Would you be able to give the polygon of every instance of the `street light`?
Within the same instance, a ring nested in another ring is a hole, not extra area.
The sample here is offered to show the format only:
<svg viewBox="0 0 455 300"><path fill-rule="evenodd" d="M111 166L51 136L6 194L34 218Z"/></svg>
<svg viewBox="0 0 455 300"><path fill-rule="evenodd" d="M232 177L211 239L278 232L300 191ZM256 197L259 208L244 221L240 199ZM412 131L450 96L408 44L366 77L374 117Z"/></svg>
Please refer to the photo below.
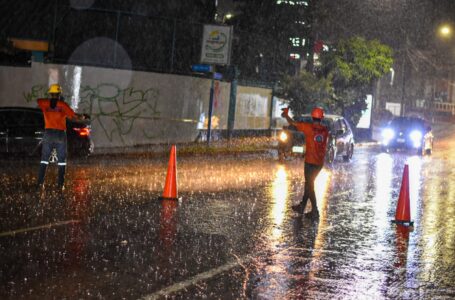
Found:
<svg viewBox="0 0 455 300"><path fill-rule="evenodd" d="M231 13L227 13L225 16L225 20L229 20L233 18L235 16Z"/></svg>
<svg viewBox="0 0 455 300"><path fill-rule="evenodd" d="M453 27L454 29L453 23L450 22L446 23L441 23L437 29L438 35L440 42L445 43L444 48L449 47L449 49L452 48L453 36L452 38L453 32ZM445 68L449 68L450 64L447 64L447 59L450 59L450 56L444 59L443 55L444 62L441 64L444 66L448 66ZM433 102L435 99L435 78L433 78ZM434 105L431 105L431 110L430 108L432 121L433 121L434 117ZM449 71L450 76L451 76L450 68ZM435 72L435 68L433 68L434 73ZM439 58L440 61L441 59L442 58ZM449 50L452 51L454 50ZM450 90L449 93L450 95Z"/></svg>
<svg viewBox="0 0 455 300"><path fill-rule="evenodd" d="M222 20L223 24L227 24L225 23L229 21L233 18L234 18L234 14L230 12L229 12L225 14L224 15Z"/></svg>
<svg viewBox="0 0 455 300"><path fill-rule="evenodd" d="M452 33L452 28L451 26L447 24L444 24L440 26L438 30L440 36L446 38L447 38L451 37Z"/></svg>

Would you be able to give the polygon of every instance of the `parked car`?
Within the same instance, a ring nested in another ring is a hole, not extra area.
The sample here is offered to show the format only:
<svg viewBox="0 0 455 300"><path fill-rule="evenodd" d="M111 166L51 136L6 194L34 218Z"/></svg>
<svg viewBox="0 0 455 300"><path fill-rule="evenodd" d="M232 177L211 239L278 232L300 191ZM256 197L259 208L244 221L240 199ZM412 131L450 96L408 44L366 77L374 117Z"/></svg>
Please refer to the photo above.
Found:
<svg viewBox="0 0 455 300"><path fill-rule="evenodd" d="M34 155L39 156L41 152L41 143L44 132L44 118L42 112L39 108L11 107L0 107L0 153L9 155L16 154ZM92 153L95 148L90 136L90 126L87 121L81 122L71 121L67 120L67 129L68 155L86 156Z"/></svg>
<svg viewBox="0 0 455 300"><path fill-rule="evenodd" d="M431 128L425 120L417 117L394 117L386 126L382 131L382 146L383 150L388 152L392 150L409 150L414 151L418 154L431 154L433 150L433 136Z"/></svg>
<svg viewBox="0 0 455 300"><path fill-rule="evenodd" d="M349 161L351 159L354 152L354 146L355 142L352 130L348 122L342 116L336 115L325 115L325 116L321 123L329 129L329 138L326 153L326 163L332 163L337 156L342 156L345 161ZM299 156L304 157L305 153L305 136L293 126L285 126L278 134L278 151L280 159L284 159L291 156ZM312 119L310 115L304 115L294 118L295 121L302 122L312 122Z"/></svg>

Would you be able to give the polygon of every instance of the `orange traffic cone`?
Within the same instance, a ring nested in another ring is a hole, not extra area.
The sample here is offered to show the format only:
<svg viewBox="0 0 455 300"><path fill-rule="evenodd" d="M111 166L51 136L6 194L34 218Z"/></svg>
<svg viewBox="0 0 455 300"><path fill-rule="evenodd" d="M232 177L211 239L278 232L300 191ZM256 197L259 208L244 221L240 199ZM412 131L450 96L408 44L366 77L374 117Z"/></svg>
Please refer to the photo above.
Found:
<svg viewBox="0 0 455 300"><path fill-rule="evenodd" d="M177 191L177 181L176 150L176 146L172 145L171 149L170 154L166 179L163 193L162 197L159 198L163 200L166 199L174 200L178 200Z"/></svg>
<svg viewBox="0 0 455 300"><path fill-rule="evenodd" d="M413 221L411 221L410 210L410 203L409 180L409 168L407 163L404 168L401 188L397 206L395 218L392 222L398 224L406 225L409 226L413 226Z"/></svg>

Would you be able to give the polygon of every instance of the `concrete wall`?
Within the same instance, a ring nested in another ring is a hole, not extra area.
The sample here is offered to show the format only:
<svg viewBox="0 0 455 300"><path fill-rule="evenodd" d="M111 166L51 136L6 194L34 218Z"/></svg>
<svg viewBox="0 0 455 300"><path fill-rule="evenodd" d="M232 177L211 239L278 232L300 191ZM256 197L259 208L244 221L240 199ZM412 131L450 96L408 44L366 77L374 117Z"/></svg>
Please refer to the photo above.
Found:
<svg viewBox="0 0 455 300"><path fill-rule="evenodd" d="M32 75L32 68L16 67L8 67L2 66L0 69L0 106L12 106L16 105L23 106L35 106L29 104L24 98L23 93L27 93L31 91L33 84Z"/></svg>
<svg viewBox="0 0 455 300"><path fill-rule="evenodd" d="M242 86L238 86L236 110L234 129L270 129L270 117L272 106L272 90L270 89Z"/></svg>
<svg viewBox="0 0 455 300"><path fill-rule="evenodd" d="M211 80L186 76L101 68L95 67L33 63L31 68L8 67L0 66L0 106L17 106L36 107L36 98L45 97L49 84L60 83L63 87L65 99L76 112L90 114L92 121L92 136L96 147L120 147L151 144L189 142L194 141L199 133L198 129L206 128L208 111ZM238 86L235 129L265 129L270 127L271 90L267 89ZM212 128L226 129L229 105L230 83L215 81Z"/></svg>

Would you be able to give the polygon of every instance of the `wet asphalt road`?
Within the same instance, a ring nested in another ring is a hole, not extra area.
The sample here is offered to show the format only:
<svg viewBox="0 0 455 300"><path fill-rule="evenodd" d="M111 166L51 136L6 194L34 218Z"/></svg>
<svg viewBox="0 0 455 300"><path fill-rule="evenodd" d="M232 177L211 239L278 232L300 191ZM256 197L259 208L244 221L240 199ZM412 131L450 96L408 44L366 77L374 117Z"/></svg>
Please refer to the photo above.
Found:
<svg viewBox="0 0 455 300"><path fill-rule="evenodd" d="M290 209L293 202L299 201L303 193L303 160L292 160L281 163L270 154L212 157L178 157L178 183L180 202L156 200L162 194L168 159L120 158L91 158L87 160L70 160L67 175L67 189L62 193L57 192L51 183L56 180L56 167L51 167L46 179L48 184L44 192L36 192L33 188L38 162L2 159L0 191L0 299L7 299L244 299L455 299L455 151L455 143L448 138L438 142L433 156L424 158L403 153L384 154L373 148L358 148L351 162L337 161L333 167L323 168L316 183L320 220L296 218ZM413 231L391 224L395 211L405 162L410 166L411 216L415 223Z"/></svg>

